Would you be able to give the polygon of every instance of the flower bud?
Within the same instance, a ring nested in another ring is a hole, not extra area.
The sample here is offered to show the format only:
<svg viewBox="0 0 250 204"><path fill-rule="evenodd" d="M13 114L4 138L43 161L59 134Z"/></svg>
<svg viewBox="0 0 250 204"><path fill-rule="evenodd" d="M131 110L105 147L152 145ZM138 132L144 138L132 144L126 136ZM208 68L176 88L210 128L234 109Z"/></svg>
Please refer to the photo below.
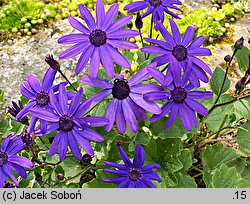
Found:
<svg viewBox="0 0 250 204"><path fill-rule="evenodd" d="M231 56L230 55L226 55L224 58L225 61L228 62L231 60Z"/></svg>
<svg viewBox="0 0 250 204"><path fill-rule="evenodd" d="M244 38L242 37L236 41L234 45L235 49L242 49L244 41Z"/></svg>
<svg viewBox="0 0 250 204"><path fill-rule="evenodd" d="M45 60L48 65L49 63L49 65L52 69L57 71L60 70L60 65L53 57L53 55L50 55L46 56Z"/></svg>
<svg viewBox="0 0 250 204"><path fill-rule="evenodd" d="M132 29L133 25L134 24L130 21L127 25L128 28L131 29Z"/></svg>
<svg viewBox="0 0 250 204"><path fill-rule="evenodd" d="M31 135L26 131L28 130L25 130L25 133L21 135L21 138L22 142L26 144L27 146L32 144L33 143L33 139Z"/></svg>
<svg viewBox="0 0 250 204"><path fill-rule="evenodd" d="M82 161L83 165L87 165L91 163L92 159L92 158L89 154L85 154L84 156L83 154Z"/></svg>
<svg viewBox="0 0 250 204"><path fill-rule="evenodd" d="M62 173L58 173L57 176L58 181L59 180L63 180L64 179L64 175Z"/></svg>
<svg viewBox="0 0 250 204"><path fill-rule="evenodd" d="M125 143L121 140L118 140L116 143L117 148L118 147L123 145Z"/></svg>
<svg viewBox="0 0 250 204"><path fill-rule="evenodd" d="M8 111L14 118L11 119L18 122L21 122L22 124L26 124L27 126L28 122L28 118L26 116L22 118L19 120L17 120L15 119L19 112L23 109L23 105L21 101L19 99L18 104L13 101L12 102L12 107L10 106L8 107Z"/></svg>
<svg viewBox="0 0 250 204"><path fill-rule="evenodd" d="M15 186L11 183L9 182L5 182L5 184L3 188L14 188Z"/></svg>
<svg viewBox="0 0 250 204"><path fill-rule="evenodd" d="M244 90L246 83L246 81L248 77L247 73L243 78L238 81L235 86L236 90L237 95L238 94L240 93Z"/></svg>
<svg viewBox="0 0 250 204"><path fill-rule="evenodd" d="M139 30L143 27L143 23L140 13L138 12L136 17L135 24L137 29Z"/></svg>

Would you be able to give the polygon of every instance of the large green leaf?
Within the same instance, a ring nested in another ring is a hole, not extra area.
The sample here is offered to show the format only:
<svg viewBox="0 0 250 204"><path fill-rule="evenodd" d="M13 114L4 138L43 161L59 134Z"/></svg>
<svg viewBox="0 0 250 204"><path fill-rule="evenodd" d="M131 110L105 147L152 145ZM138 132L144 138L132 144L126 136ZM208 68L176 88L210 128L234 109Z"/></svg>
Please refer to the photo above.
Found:
<svg viewBox="0 0 250 204"><path fill-rule="evenodd" d="M249 62L248 55L250 54L250 50L245 46L242 46L244 47L240 50L238 50L235 56L236 59L238 63L239 69L243 72L245 72L248 68L248 62L249 64L248 60ZM234 48L232 45L232 49L234 50Z"/></svg>
<svg viewBox="0 0 250 204"><path fill-rule="evenodd" d="M239 158L239 155L232 149L228 147L223 147L223 145L219 143L212 145L208 145L207 144L206 149L202 154L202 159L204 163L204 164L208 170L212 170L215 168L221 167L219 166L224 163L225 164Z"/></svg>
<svg viewBox="0 0 250 204"><path fill-rule="evenodd" d="M250 183L249 183L244 179L241 176L237 171L235 167L231 167L231 168L224 164L222 164L220 168L215 170L215 172L213 176L212 177L212 186L216 188L237 188L250 187Z"/></svg>
<svg viewBox="0 0 250 204"><path fill-rule="evenodd" d="M250 121L248 121L243 127L239 129L237 137L237 141L239 145L239 149L245 156L249 156L250 154Z"/></svg>
<svg viewBox="0 0 250 204"><path fill-rule="evenodd" d="M155 184L159 187L168 187L177 185L177 178L172 174L183 168L183 166L181 162L178 158L180 154L180 150L181 140L178 138L169 138L163 140L159 138L155 140L151 139L147 146L145 146L146 156L146 163L156 163L160 164L161 168L159 172L158 170L160 176L163 181L161 184Z"/></svg>
<svg viewBox="0 0 250 204"><path fill-rule="evenodd" d="M225 72L222 68L218 66L213 73L215 75L211 78L210 83L210 85L213 92L214 93L217 95L219 94L219 91L221 88L225 74ZM224 86L222 90L222 93L226 92L229 89L230 85L230 81L227 76L226 79Z"/></svg>

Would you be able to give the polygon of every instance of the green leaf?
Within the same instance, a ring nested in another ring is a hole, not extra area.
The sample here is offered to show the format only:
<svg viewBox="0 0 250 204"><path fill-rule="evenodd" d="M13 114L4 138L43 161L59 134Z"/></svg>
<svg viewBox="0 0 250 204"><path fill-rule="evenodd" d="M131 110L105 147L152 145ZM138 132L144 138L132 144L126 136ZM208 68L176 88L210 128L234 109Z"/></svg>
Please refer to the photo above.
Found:
<svg viewBox="0 0 250 204"><path fill-rule="evenodd" d="M177 173L175 173L175 174L177 181L177 185L173 187L178 188L196 188L197 186L196 182L195 181L190 175L179 172Z"/></svg>
<svg viewBox="0 0 250 204"><path fill-rule="evenodd" d="M225 74L225 72L222 68L218 66L213 73L215 75L211 78L210 83L210 85L213 92L214 93L217 95L218 95L222 85ZM226 78L224 86L222 90L222 93L226 92L229 89L230 85L230 81L226 75Z"/></svg>
<svg viewBox="0 0 250 204"><path fill-rule="evenodd" d="M4 119L0 121L0 132L2 135L5 131L6 133L6 131L8 128L8 121Z"/></svg>
<svg viewBox="0 0 250 204"><path fill-rule="evenodd" d="M106 110L109 103L107 100L104 100L100 102L99 103L94 105L96 107L92 108L94 109L90 111L88 115L95 116L97 116L104 117L105 115Z"/></svg>
<svg viewBox="0 0 250 204"><path fill-rule="evenodd" d="M117 184L111 183L107 183L102 181L102 179L107 178L115 178L114 174L109 173L105 172L101 169L100 169L96 171L96 178L86 183L84 183L82 187L85 188L116 188L117 186Z"/></svg>
<svg viewBox="0 0 250 204"><path fill-rule="evenodd" d="M144 145L148 144L148 143L150 140L150 138L148 134L144 133L139 132L141 133L136 134L135 141L137 144L141 144Z"/></svg>
<svg viewBox="0 0 250 204"><path fill-rule="evenodd" d="M250 50L245 46L242 46L244 47L240 50L238 50L235 56L236 59L240 70L243 72L245 72L248 68L249 62L248 55L250 54ZM234 46L232 46L232 50L234 50Z"/></svg>
<svg viewBox="0 0 250 204"><path fill-rule="evenodd" d="M212 186L216 188L237 188L250 187L250 184L244 179L241 176L237 171L235 167L228 168L230 167L226 166L228 165L222 164L220 168L216 170L213 176L212 177Z"/></svg>
<svg viewBox="0 0 250 204"><path fill-rule="evenodd" d="M183 168L183 166L181 162L178 158L180 154L180 150L181 140L178 138L170 138L163 140L159 138L155 140L151 139L147 146L145 146L146 156L146 163L158 163L161 167L162 168L158 171L160 176L163 181L161 184L157 183L155 184L159 187L168 187L177 185L177 180L173 173L178 171Z"/></svg>
<svg viewBox="0 0 250 204"><path fill-rule="evenodd" d="M206 149L202 154L202 159L207 169L212 170L215 168L221 167L219 166L224 163L225 164L238 158L239 158L239 155L232 149L228 147L223 147L223 145L219 143L212 145L208 145L207 144Z"/></svg>
<svg viewBox="0 0 250 204"><path fill-rule="evenodd" d="M4 98L4 92L1 88L0 90L0 103L3 102Z"/></svg>
<svg viewBox="0 0 250 204"><path fill-rule="evenodd" d="M70 158L66 158L61 164L62 168L64 169L65 175L64 175L67 179L77 175L78 174L82 171L83 171L83 167L80 165L80 161L76 160L76 159L72 157ZM75 178L71 180L70 179L70 183L78 183L80 180L80 176L79 176Z"/></svg>
<svg viewBox="0 0 250 204"><path fill-rule="evenodd" d="M168 119L167 117L163 117L163 118L155 122L150 124L149 128L154 136L159 137L163 139L170 138L180 138L184 136L187 132L187 131L182 124L180 119L178 116L172 126L167 130L164 130L164 128Z"/></svg>
<svg viewBox="0 0 250 204"><path fill-rule="evenodd" d="M244 126L243 124L242 128L239 128L237 137L237 141L239 145L239 149L245 156L249 156L250 154L250 121L248 121Z"/></svg>
<svg viewBox="0 0 250 204"><path fill-rule="evenodd" d="M180 152L182 153L178 156L178 158L181 162L183 166L184 167L180 170L185 171L187 171L192 165L192 158L191 153L189 149L184 149Z"/></svg>

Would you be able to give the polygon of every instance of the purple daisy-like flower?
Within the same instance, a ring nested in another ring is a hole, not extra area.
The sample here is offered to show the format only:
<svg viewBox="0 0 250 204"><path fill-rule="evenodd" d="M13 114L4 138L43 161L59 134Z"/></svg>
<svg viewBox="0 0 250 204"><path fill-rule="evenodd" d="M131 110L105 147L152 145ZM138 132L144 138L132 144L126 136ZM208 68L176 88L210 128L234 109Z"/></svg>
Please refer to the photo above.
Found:
<svg viewBox="0 0 250 204"><path fill-rule="evenodd" d="M159 70L150 68L149 73L163 86L170 91L161 91L148 93L144 95L144 98L149 101L160 100L164 101L167 100L167 102L162 108L162 113L157 115L153 115L149 121L154 122L164 117L168 113L170 112L168 120L165 127L166 130L170 128L173 123L179 114L181 121L183 125L188 131L192 130L192 126L197 127L197 121L195 111L204 116L207 115L208 111L202 104L197 101L197 99L206 99L212 97L213 93L209 91L195 91L197 90L191 91L195 87L190 83L187 84L187 75L186 73L179 83L174 82L167 86L164 85L164 80L166 76L162 74Z"/></svg>
<svg viewBox="0 0 250 204"><path fill-rule="evenodd" d="M12 170L13 170L23 178L27 178L27 174L24 168L28 168L29 169L34 167L34 164L28 159L24 157L16 155L19 152L25 148L26 146L22 141L19 136L12 138L13 137L15 133L12 133L6 137L2 142L2 144L0 148L0 188L4 187L7 181L7 177L8 177L14 182L17 187L19 184L18 180L15 177Z"/></svg>
<svg viewBox="0 0 250 204"><path fill-rule="evenodd" d="M164 15L165 12L169 14L175 18L180 18L178 15L169 10L169 8L175 9L181 11L182 13L182 10L176 6L174 5L181 5L181 2L178 0L145 0L143 1L133 2L125 6L124 10L128 11L129 12L136 12L146 9L144 8L148 8L146 12L142 14L142 18L146 17L147 16L152 13L153 22L154 22L156 26L158 21L164 22L165 14Z"/></svg>
<svg viewBox="0 0 250 204"><path fill-rule="evenodd" d="M110 131L113 126L115 121L120 134L124 134L126 130L126 123L132 132L138 132L138 127L136 119L142 121L146 119L146 114L145 110L150 112L154 114L160 114L161 110L155 103L147 101L143 99L143 94L147 93L151 91L160 91L163 89L161 87L155 84L138 84L147 78L148 74L147 68L144 68L135 74L131 79L127 81L121 75L117 75L117 77L113 83L110 81L105 79L99 78L92 79L87 76L83 76L80 80L83 84L104 89L97 94L92 97L93 102L99 102L110 95L114 96L113 97L106 110L106 118L109 119L109 123L105 127L106 131ZM147 66L150 67L151 65Z"/></svg>
<svg viewBox="0 0 250 204"><path fill-rule="evenodd" d="M57 130L59 131L53 140L50 148L49 155L52 156L58 151L60 160L62 161L65 159L69 144L72 153L76 159L81 160L82 158L78 144L85 150L85 152L92 156L94 155L93 148L88 140L92 140L98 142L103 142L104 138L99 134L88 127L93 127L106 125L109 121L105 118L99 117L86 117L82 118L82 116L87 110L91 104L92 101L89 99L81 103L83 95L83 87L78 92L72 99L68 106L68 96L64 85L61 83L59 86L58 101L52 89L49 94L52 108L53 110L50 109L36 108L31 109L31 113L35 115L35 116L48 122L47 127L45 134L48 134ZM39 130L35 132L37 136L43 135Z"/></svg>
<svg viewBox="0 0 250 204"><path fill-rule="evenodd" d="M148 188L146 187L154 188L156 187L152 182L151 180L156 180L154 181L163 182L162 181L156 172L153 171L154 168L159 170L161 165L157 164L148 164L150 165L143 166L145 161L145 152L141 145L137 144L136 147L133 162L131 162L129 158L121 146L117 147L119 148L120 155L122 159L124 162L124 164L119 164L107 161L104 162L104 164L117 168L119 170L105 169L103 171L108 172L114 174L118 176L117 178L107 179L109 178L103 179L103 182L114 183L119 184L118 187L121 188Z"/></svg>
<svg viewBox="0 0 250 204"><path fill-rule="evenodd" d="M107 12L105 13L103 2L101 0L97 0L96 7L96 22L88 9L80 3L78 7L83 19L87 23L88 28L81 23L73 17L69 17L68 20L72 27L83 33L70 34L62 37L58 40L58 43L63 44L69 44L76 43L74 45L59 55L59 59L67 59L75 56L82 53L77 63L76 68L76 74L78 75L86 66L90 58L90 74L92 78L97 77L98 72L101 62L107 74L110 78L114 78L114 62L121 66L125 68L130 68L130 64L128 61L116 48L129 49L136 49L139 47L137 45L128 41L122 39L126 38L130 38L139 35L139 32L133 30L127 29L121 29L129 23L134 16L129 16L123 17L118 20L114 22L118 12L118 4L113 4Z"/></svg>
<svg viewBox="0 0 250 204"><path fill-rule="evenodd" d="M169 63L169 67L167 71L165 82L166 85L170 84L174 80L180 80L182 71L189 72L189 79L191 83L197 87L201 86L199 80L200 80L206 83L210 81L205 72L206 72L212 76L213 74L211 70L208 65L195 56L209 56L212 54L210 50L206 48L200 47L204 42L205 40L204 36L200 36L194 39L195 30L191 25L187 28L182 38L179 30L175 22L171 19L169 19L170 24L172 32L172 35L170 34L161 22L158 22L158 26L161 33L165 41L152 39L150 38L144 38L149 42L154 44L158 46L146 46L141 49L142 52L154 54L161 54L152 60L152 62L157 62L157 66L160 66Z"/></svg>
<svg viewBox="0 0 250 204"><path fill-rule="evenodd" d="M27 79L21 84L20 89L23 96L31 101L17 114L16 118L17 120L21 120L30 113L31 108L37 107L45 109L50 107L50 100L49 93L52 87L56 73L56 71L50 68L46 71L46 72L43 78L41 86L37 78L33 75L28 75ZM32 115L31 118L29 126L27 130L28 133L32 133L38 119L36 116ZM40 120L40 127L43 133L46 131L46 121L42 120Z"/></svg>

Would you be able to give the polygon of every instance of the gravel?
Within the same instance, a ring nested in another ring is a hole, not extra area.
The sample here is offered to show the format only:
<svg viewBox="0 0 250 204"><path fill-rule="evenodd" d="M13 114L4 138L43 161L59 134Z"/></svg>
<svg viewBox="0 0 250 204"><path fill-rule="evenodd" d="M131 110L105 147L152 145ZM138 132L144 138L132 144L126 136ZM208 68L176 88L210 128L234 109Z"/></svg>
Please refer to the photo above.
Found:
<svg viewBox="0 0 250 204"><path fill-rule="evenodd" d="M0 43L0 89L4 90L4 100L2 104L0 102L0 119L4 118L6 110L6 108L10 105L12 100L17 101L21 95L19 90L20 84L29 74L33 74L41 81L48 67L45 61L45 55L53 54L54 58L58 59L59 54L67 48L67 46L58 44L57 41L61 36L67 34L72 33L75 31L69 24L67 20L62 21L54 23L56 24L51 28L46 28L42 30L38 31L37 35L30 36L26 36L19 39L9 40ZM73 81L75 80L75 72L74 70L78 57L74 57L76 58L60 61L62 71L67 77ZM58 73L56 76L55 84L59 82L64 81Z"/></svg>

